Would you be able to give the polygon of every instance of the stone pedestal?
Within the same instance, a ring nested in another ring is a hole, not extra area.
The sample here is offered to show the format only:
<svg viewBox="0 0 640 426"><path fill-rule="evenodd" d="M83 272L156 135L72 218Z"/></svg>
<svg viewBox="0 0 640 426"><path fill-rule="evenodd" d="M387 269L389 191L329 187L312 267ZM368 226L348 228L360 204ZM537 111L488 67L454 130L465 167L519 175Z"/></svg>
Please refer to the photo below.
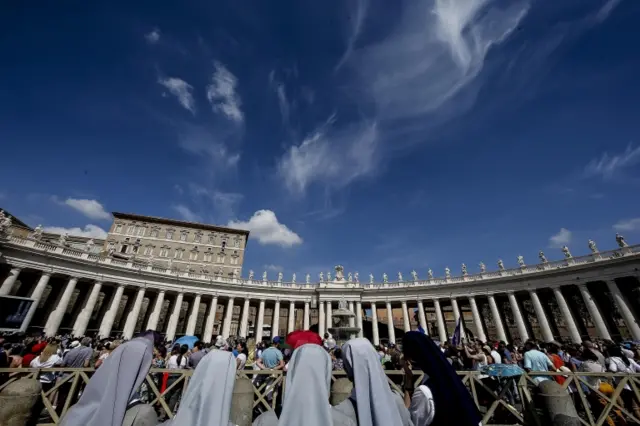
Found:
<svg viewBox="0 0 640 426"><path fill-rule="evenodd" d="M41 386L39 382L34 379L30 379L22 378L10 384L0 392L0 425L5 426L21 426L26 425L37 399L41 397Z"/></svg>

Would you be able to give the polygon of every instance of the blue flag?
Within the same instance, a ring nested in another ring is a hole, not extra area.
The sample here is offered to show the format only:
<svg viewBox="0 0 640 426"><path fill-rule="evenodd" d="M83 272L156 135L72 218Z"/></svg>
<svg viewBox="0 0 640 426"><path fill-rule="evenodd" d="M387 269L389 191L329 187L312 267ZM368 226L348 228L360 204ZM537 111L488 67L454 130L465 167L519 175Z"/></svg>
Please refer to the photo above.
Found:
<svg viewBox="0 0 640 426"><path fill-rule="evenodd" d="M426 334L426 331L420 326L422 325L418 325L418 331L423 334Z"/></svg>
<svg viewBox="0 0 640 426"><path fill-rule="evenodd" d="M461 318L459 318L452 339L452 345L456 346L460 345L461 339Z"/></svg>

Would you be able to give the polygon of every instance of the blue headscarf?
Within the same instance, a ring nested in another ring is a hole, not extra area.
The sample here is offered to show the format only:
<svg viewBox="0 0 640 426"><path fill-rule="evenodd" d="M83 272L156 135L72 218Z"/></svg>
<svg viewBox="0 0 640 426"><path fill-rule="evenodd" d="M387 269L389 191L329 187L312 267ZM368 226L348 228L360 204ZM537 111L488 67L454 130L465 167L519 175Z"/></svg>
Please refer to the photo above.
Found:
<svg viewBox="0 0 640 426"><path fill-rule="evenodd" d="M406 358L408 358L428 376L426 383L434 396L435 416L431 426L455 425L460 426L479 426L481 418L470 393L444 355L438 346L427 335L414 331L405 334L403 338L403 351Z"/></svg>

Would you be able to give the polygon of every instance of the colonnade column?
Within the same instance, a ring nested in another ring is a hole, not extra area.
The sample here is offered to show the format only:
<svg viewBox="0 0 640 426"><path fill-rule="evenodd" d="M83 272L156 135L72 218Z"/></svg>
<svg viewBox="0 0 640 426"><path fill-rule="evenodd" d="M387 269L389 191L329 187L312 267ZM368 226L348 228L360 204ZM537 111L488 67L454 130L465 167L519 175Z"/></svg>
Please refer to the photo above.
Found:
<svg viewBox="0 0 640 426"><path fill-rule="evenodd" d="M4 296L10 294L11 291L22 269L19 267L15 267L10 270L9 275L5 279L0 287L0 296Z"/></svg>
<svg viewBox="0 0 640 426"><path fill-rule="evenodd" d="M545 342L550 342L554 340L554 337L542 305L539 298L538 293L534 290L529 290L530 298L532 302L534 309L543 338Z"/></svg>
<svg viewBox="0 0 640 426"><path fill-rule="evenodd" d="M461 339L465 337L464 326L461 319L461 315L457 301L455 298L451 298L451 303L453 314L454 314L455 326L457 328L459 322L460 324L460 337ZM454 329L454 334L455 332L455 327Z"/></svg>
<svg viewBox="0 0 640 426"><path fill-rule="evenodd" d="M319 310L318 319L318 332L321 337L324 337L326 324L325 308L325 304L321 301L318 301L318 312Z"/></svg>
<svg viewBox="0 0 640 426"><path fill-rule="evenodd" d="M514 292L508 292L507 294L512 312L515 320L519 336L522 341L525 341L529 339L528 331L522 315Z"/></svg>
<svg viewBox="0 0 640 426"><path fill-rule="evenodd" d="M500 315L494 295L488 295L488 300L496 329L496 333L498 337L498 340L502 341L507 342L507 339Z"/></svg>
<svg viewBox="0 0 640 426"><path fill-rule="evenodd" d="M445 325L440 303L438 299L433 299L434 307L436 312L436 316L438 331L439 339L441 343L447 342L447 337Z"/></svg>
<svg viewBox="0 0 640 426"><path fill-rule="evenodd" d="M20 331L25 332L31 321L37 309L40 302L41 297L45 290L51 276L51 273L43 272L35 288L30 297L30 298L34 300L28 312L22 327Z"/></svg>
<svg viewBox="0 0 640 426"><path fill-rule="evenodd" d="M290 301L289 307L288 318L288 323L287 332L290 333L294 331L295 327L295 303L294 301Z"/></svg>
<svg viewBox="0 0 640 426"><path fill-rule="evenodd" d="M421 299L417 301L418 311L418 318L420 326L424 332L429 336L429 332L426 320L424 306L424 305Z"/></svg>
<svg viewBox="0 0 640 426"><path fill-rule="evenodd" d="M104 316L99 329L99 338L109 338L117 312L119 308L121 299L124 291L124 285L118 285L110 304L108 309Z"/></svg>
<svg viewBox="0 0 640 426"><path fill-rule="evenodd" d="M408 310L406 301L403 300L401 303L402 308L403 320L404 332L409 332L410 330L410 320L408 314Z"/></svg>
<svg viewBox="0 0 640 426"><path fill-rule="evenodd" d="M225 316L223 324L222 333L223 338L227 339L229 337L233 313L234 305L234 298L229 296L227 307L225 311Z"/></svg>
<svg viewBox="0 0 640 426"><path fill-rule="evenodd" d="M303 326L303 330L308 330L310 326L310 303L307 301L305 301L304 304Z"/></svg>
<svg viewBox="0 0 640 426"><path fill-rule="evenodd" d="M210 343L212 340L213 331L217 309L218 299L218 295L214 295L209 305L208 313L205 324L205 329L203 339L203 343Z"/></svg>
<svg viewBox="0 0 640 426"><path fill-rule="evenodd" d="M379 339L378 321L377 318L377 310L375 302L371 302L371 306L372 326L372 330L373 344L377 346L378 345L380 344Z"/></svg>
<svg viewBox="0 0 640 426"><path fill-rule="evenodd" d="M181 292L177 294L175 304L172 312L169 318L166 335L166 339L170 341L174 340L178 323L182 305L184 293Z"/></svg>
<svg viewBox="0 0 640 426"><path fill-rule="evenodd" d="M247 337L248 321L250 306L250 299L245 297L240 324L239 336L245 338Z"/></svg>
<svg viewBox="0 0 640 426"><path fill-rule="evenodd" d="M617 307L627 326L628 330L633 338L633 340L640 340L640 328L636 319L626 299L621 292L615 280L608 280L607 285Z"/></svg>
<svg viewBox="0 0 640 426"><path fill-rule="evenodd" d="M482 321L476 302L475 298L473 296L469 296L468 298L472 314L477 336L482 342L486 342L486 335L483 328Z"/></svg>
<svg viewBox="0 0 640 426"><path fill-rule="evenodd" d="M330 301L326 301L326 332L330 332L330 328L333 328L332 317L332 302Z"/></svg>
<svg viewBox="0 0 640 426"><path fill-rule="evenodd" d="M45 328L45 332L48 337L52 337L55 336L66 312L71 298L78 280L76 277L71 277L68 282L62 295L55 309L50 315Z"/></svg>
<svg viewBox="0 0 640 426"><path fill-rule="evenodd" d="M145 293L145 288L140 288L137 293L136 297L132 311L128 315L125 324L123 332L123 337L128 340L132 338L135 331L135 327L137 323L139 314L141 309Z"/></svg>
<svg viewBox="0 0 640 426"><path fill-rule="evenodd" d="M263 333L264 318L265 304L265 300L261 299L259 304L257 324L255 328L255 339L256 343L260 342L262 341Z"/></svg>
<svg viewBox="0 0 640 426"><path fill-rule="evenodd" d="M348 304L348 309L350 312L354 312L354 303L353 301L349 301ZM349 317L349 327L355 327L355 317Z"/></svg>
<svg viewBox="0 0 640 426"><path fill-rule="evenodd" d="M274 337L279 335L280 312L280 301L276 299L274 306L273 312L272 319L271 338L273 339Z"/></svg>
<svg viewBox="0 0 640 426"><path fill-rule="evenodd" d="M594 322L595 327L599 337L605 340L611 340L611 337L605 323L595 302L595 301L588 290L586 284L583 283L578 285L579 290L589 313Z"/></svg>
<svg viewBox="0 0 640 426"><path fill-rule="evenodd" d="M72 332L73 336L84 336L87 327L94 309L102 286L102 282L96 281L93 285L90 293L86 303L84 307L79 314L74 324Z"/></svg>
<svg viewBox="0 0 640 426"><path fill-rule="evenodd" d="M165 290L162 290L157 294L153 309L147 323L146 329L151 330L156 330L162 310L164 302Z"/></svg>
<svg viewBox="0 0 640 426"><path fill-rule="evenodd" d="M581 343L582 339L567 303L559 287L553 288L553 290L558 306L562 313L565 319L569 333L573 343Z"/></svg>
<svg viewBox="0 0 640 426"><path fill-rule="evenodd" d="M197 322L201 300L201 294L196 294L194 299L193 304L190 315L188 321L186 331L186 335L191 336L195 335L195 330Z"/></svg>
<svg viewBox="0 0 640 426"><path fill-rule="evenodd" d="M358 333L358 337L362 337L364 336L363 329L362 306L361 301L357 301L356 304L356 326L360 329Z"/></svg>
<svg viewBox="0 0 640 426"><path fill-rule="evenodd" d="M395 338L395 331L393 321L391 302L386 302L387 318L388 335L389 343L395 343L396 339Z"/></svg>

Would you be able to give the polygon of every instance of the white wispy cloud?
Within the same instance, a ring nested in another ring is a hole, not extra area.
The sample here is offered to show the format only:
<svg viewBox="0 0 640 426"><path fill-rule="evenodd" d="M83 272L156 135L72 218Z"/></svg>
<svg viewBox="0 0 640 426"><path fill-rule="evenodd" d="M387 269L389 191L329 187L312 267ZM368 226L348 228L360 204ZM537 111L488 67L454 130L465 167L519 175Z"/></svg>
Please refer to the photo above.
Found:
<svg viewBox="0 0 640 426"><path fill-rule="evenodd" d="M207 86L206 90L207 98L211 104L214 111L221 113L230 120L237 123L242 123L244 119L244 115L241 109L241 100L237 92L238 79L220 62L214 62L214 71L211 79L211 83Z"/></svg>
<svg viewBox="0 0 640 426"><path fill-rule="evenodd" d="M195 101L192 94L193 88L190 84L180 78L172 77L165 78L159 78L158 83L164 87L173 95L177 98L181 106L188 110L194 115L196 110Z"/></svg>
<svg viewBox="0 0 640 426"><path fill-rule="evenodd" d="M291 146L280 159L277 166L279 174L290 192L302 194L310 184L317 182L334 187L340 187L348 184L355 179L372 173L376 164L377 124L374 122L360 123L341 129L332 129L333 118L309 135L298 145Z"/></svg>
<svg viewBox="0 0 640 426"><path fill-rule="evenodd" d="M59 234L63 234L67 233L71 235L90 238L94 238L105 239L107 236L107 232L98 226L91 224L87 224L84 228L76 227L67 228L63 227L48 226L43 228L44 232Z"/></svg>
<svg viewBox="0 0 640 426"><path fill-rule="evenodd" d="M172 205L172 209L178 213L182 219L191 222L202 222L202 217L194 212L188 207L179 203L178 205Z"/></svg>
<svg viewBox="0 0 640 426"><path fill-rule="evenodd" d="M634 148L631 144L627 146L624 152L616 155L609 155L608 153L604 153L599 159L594 159L586 166L584 174L585 177L592 177L599 176L606 180L614 177L624 169L636 166L640 161L640 146Z"/></svg>
<svg viewBox="0 0 640 426"><path fill-rule="evenodd" d="M283 271L284 268L282 266L273 264L266 264L262 266L264 267L263 268L268 271L279 272Z"/></svg>
<svg viewBox="0 0 640 426"><path fill-rule="evenodd" d="M158 28L154 28L153 30L145 34L144 36L146 40L149 44L154 44L160 41L161 33Z"/></svg>
<svg viewBox="0 0 640 426"><path fill-rule="evenodd" d="M615 231L636 231L640 230L640 218L633 218L631 219L621 220L616 223L613 227Z"/></svg>
<svg viewBox="0 0 640 426"><path fill-rule="evenodd" d="M190 126L184 126L179 135L179 142L181 147L187 151L193 154L206 156L211 164L212 170L219 170L224 171L236 167L240 159L240 153L236 152L231 152L224 142L226 136L220 132L216 133L212 132L203 127L188 125Z"/></svg>
<svg viewBox="0 0 640 426"><path fill-rule="evenodd" d="M333 70L337 71L346 63L354 49L354 46L364 26L364 22L366 17L369 6L369 0L355 0L355 4L351 4L352 8L349 14L351 26L348 30L347 42L345 51Z"/></svg>
<svg viewBox="0 0 640 426"><path fill-rule="evenodd" d="M550 247L557 248L567 245L571 242L572 232L565 228L561 228L557 234L553 235L549 238Z"/></svg>
<svg viewBox="0 0 640 426"><path fill-rule="evenodd" d="M611 13L621 2L621 0L608 0L600 9L597 13L595 17L597 23L599 23L607 19L607 18Z"/></svg>
<svg viewBox="0 0 640 426"><path fill-rule="evenodd" d="M215 189L210 189L195 183L189 183L189 190L193 198L204 197L211 203L215 217L219 220L223 217L225 221L235 216L235 210L244 197L242 193L226 192Z"/></svg>
<svg viewBox="0 0 640 426"><path fill-rule="evenodd" d="M90 199L82 199L68 198L63 201L59 201L57 197L53 197L54 201L72 208L75 210L92 219L109 220L111 219L111 215L105 210L103 205L96 200Z"/></svg>
<svg viewBox="0 0 640 426"><path fill-rule="evenodd" d="M301 237L285 225L279 222L274 212L270 210L257 210L249 220L245 221L229 221L228 227L247 230L250 230L250 238L256 238L261 245L276 245L288 248L302 243L303 241Z"/></svg>

